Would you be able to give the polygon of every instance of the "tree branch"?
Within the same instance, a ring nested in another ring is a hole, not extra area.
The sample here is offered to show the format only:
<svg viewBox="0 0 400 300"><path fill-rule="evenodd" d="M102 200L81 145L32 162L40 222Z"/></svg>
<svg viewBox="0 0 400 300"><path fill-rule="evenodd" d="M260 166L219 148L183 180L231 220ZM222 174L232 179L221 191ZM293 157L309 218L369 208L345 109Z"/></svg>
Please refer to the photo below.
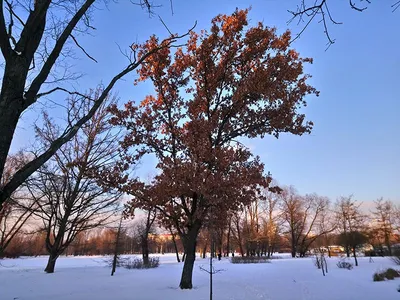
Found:
<svg viewBox="0 0 400 300"><path fill-rule="evenodd" d="M87 0L72 18L60 36L56 43L54 47L39 73L35 78L27 92L25 94L25 101L24 110L36 101L36 96L45 80L46 80L50 72L61 52L63 48L65 43L75 27L79 21L89 8L93 4L95 0Z"/></svg>
<svg viewBox="0 0 400 300"><path fill-rule="evenodd" d="M74 42L84 53L87 57L97 63L99 62L89 54L87 52L78 42L76 38L71 34L70 35L72 38Z"/></svg>
<svg viewBox="0 0 400 300"><path fill-rule="evenodd" d="M0 47L3 55L6 61L9 60L12 51L11 46L9 41L5 22L3 8L3 0L0 0Z"/></svg>
<svg viewBox="0 0 400 300"><path fill-rule="evenodd" d="M170 37L164 40L159 47L154 48L142 56L136 61L129 65L123 70L115 76L114 76L98 98L94 102L94 104L87 114L81 118L72 126L66 129L63 134L53 141L47 150L28 163L14 174L13 178L6 184L0 192L0 206L26 179L38 169L57 152L60 147L70 140L77 133L81 126L91 119L100 106L105 100L116 83L123 77L134 70L144 62L150 56L162 49L172 47L174 42L188 35L193 29L197 23L193 27L184 34ZM63 90L60 87L59 90Z"/></svg>
<svg viewBox="0 0 400 300"><path fill-rule="evenodd" d="M70 91L64 88L60 87L57 87L42 93L37 94L36 99L36 100L44 96L46 96L53 93L57 91L63 91L71 95L77 95L86 98L90 99L87 95L74 91Z"/></svg>

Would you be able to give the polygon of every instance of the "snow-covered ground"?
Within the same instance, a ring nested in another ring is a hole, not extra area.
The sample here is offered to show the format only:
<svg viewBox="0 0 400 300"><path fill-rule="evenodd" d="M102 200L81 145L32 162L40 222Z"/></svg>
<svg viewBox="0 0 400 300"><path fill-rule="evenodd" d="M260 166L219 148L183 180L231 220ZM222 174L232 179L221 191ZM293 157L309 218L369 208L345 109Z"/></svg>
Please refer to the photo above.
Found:
<svg viewBox="0 0 400 300"><path fill-rule="evenodd" d="M201 266L206 267L209 259L197 259L194 271L194 290L180 290L178 286L183 263L177 263L173 254L160 255L161 266L157 269L143 270L127 270L120 267L112 278L103 257L62 257L58 260L55 274L47 274L43 272L47 259L46 257L12 259L0 260L0 300L43 300L48 299L67 300L129 300L136 299L140 300L189 299L197 300L209 298L209 275L200 269ZM396 289L400 284L400 280L372 282L372 273L395 265L387 258L374 258L374 263L369 263L369 258L359 258L360 265L352 270L340 269L336 266L337 258L328 259L329 273L324 278L320 270L316 269L309 258L285 259L275 259L270 264L232 264L226 259L215 261L215 268L225 270L214 276L214 299L223 300L253 300L258 299L281 300L353 300L400 299L400 294Z"/></svg>

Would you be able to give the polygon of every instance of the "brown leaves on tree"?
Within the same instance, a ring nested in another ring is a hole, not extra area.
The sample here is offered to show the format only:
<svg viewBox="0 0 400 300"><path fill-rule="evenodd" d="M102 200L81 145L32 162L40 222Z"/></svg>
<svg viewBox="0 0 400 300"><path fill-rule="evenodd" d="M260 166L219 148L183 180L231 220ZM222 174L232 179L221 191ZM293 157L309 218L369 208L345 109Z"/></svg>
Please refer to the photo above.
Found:
<svg viewBox="0 0 400 300"><path fill-rule="evenodd" d="M130 204L134 207L156 206L163 215L163 219L175 227L184 239L193 229L212 221L210 209L214 216L221 216L251 202L257 195L259 187L269 185L270 178L263 175L264 166L257 157L253 157L249 150L236 139L244 137L251 138L288 133L299 135L310 132L313 124L305 120L305 115L298 112L300 108L306 105L305 97L311 94L318 95L316 89L306 83L309 75L303 73L303 64L313 62L308 58L303 58L294 50L289 48L290 32L278 36L275 29L266 27L261 22L249 29L247 18L248 10L237 10L231 15L219 15L212 20L210 31L192 32L185 46L176 49L164 48L147 58L139 71L139 82L149 80L154 84L155 93L146 97L138 106L129 101L121 111L114 106L112 123L125 128L128 132L121 144L127 160L133 162L148 153L156 154L159 172L151 184L139 186L137 181L127 183L124 189L135 197ZM149 47L159 47L158 39L154 37L150 40ZM274 187L274 191L279 192L279 188Z"/></svg>

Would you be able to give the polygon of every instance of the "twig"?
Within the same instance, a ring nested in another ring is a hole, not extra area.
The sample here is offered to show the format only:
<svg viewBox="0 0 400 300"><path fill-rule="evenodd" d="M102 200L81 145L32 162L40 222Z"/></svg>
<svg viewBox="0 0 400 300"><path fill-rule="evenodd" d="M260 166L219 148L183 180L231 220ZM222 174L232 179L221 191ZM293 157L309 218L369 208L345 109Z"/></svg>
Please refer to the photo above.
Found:
<svg viewBox="0 0 400 300"><path fill-rule="evenodd" d="M161 15L158 15L159 19L166 29L171 36L173 36L173 34L172 33L163 20L160 16Z"/></svg>

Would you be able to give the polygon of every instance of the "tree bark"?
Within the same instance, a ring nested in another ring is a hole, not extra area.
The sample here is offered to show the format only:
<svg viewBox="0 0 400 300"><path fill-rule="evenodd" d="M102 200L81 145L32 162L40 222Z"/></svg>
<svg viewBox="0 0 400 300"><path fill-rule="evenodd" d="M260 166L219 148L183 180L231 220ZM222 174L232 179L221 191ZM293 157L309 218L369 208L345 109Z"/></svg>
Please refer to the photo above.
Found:
<svg viewBox="0 0 400 300"><path fill-rule="evenodd" d="M230 249L230 242L231 228L231 224L229 219L229 223L227 235L227 239L226 252L226 256L229 257Z"/></svg>
<svg viewBox="0 0 400 300"><path fill-rule="evenodd" d="M172 230L170 230L172 236L172 240L174 247L177 259L178 264L180 261L178 249L175 238L175 236L172 232Z"/></svg>
<svg viewBox="0 0 400 300"><path fill-rule="evenodd" d="M185 252L185 257L182 275L181 278L180 285L179 285L181 289L192 289L193 287L192 280L193 270L195 259L197 237L201 226L198 225L190 229L186 235L182 235L182 239L184 244Z"/></svg>
<svg viewBox="0 0 400 300"><path fill-rule="evenodd" d="M56 253L50 253L47 265L44 271L47 273L54 273L56 261L59 255Z"/></svg>
<svg viewBox="0 0 400 300"><path fill-rule="evenodd" d="M296 242L295 236L293 231L292 229L291 238L291 254L292 258L295 258L296 256L296 245L297 247Z"/></svg>
<svg viewBox="0 0 400 300"><path fill-rule="evenodd" d="M141 241L142 252L143 264L146 266L150 265L149 264L149 252L148 239L148 235L146 234L141 237L142 240Z"/></svg>
<svg viewBox="0 0 400 300"><path fill-rule="evenodd" d="M111 276L113 276L116 270L117 265L118 257L120 251L119 246L120 240L121 228L123 217L121 216L119 224L118 229L116 236L115 244L114 255L113 259Z"/></svg>
<svg viewBox="0 0 400 300"><path fill-rule="evenodd" d="M205 242L203 249L202 258L205 259L206 257L207 244Z"/></svg>
<svg viewBox="0 0 400 300"><path fill-rule="evenodd" d="M355 262L355 266L358 266L358 262L356 254L356 247L353 247L353 254Z"/></svg>

